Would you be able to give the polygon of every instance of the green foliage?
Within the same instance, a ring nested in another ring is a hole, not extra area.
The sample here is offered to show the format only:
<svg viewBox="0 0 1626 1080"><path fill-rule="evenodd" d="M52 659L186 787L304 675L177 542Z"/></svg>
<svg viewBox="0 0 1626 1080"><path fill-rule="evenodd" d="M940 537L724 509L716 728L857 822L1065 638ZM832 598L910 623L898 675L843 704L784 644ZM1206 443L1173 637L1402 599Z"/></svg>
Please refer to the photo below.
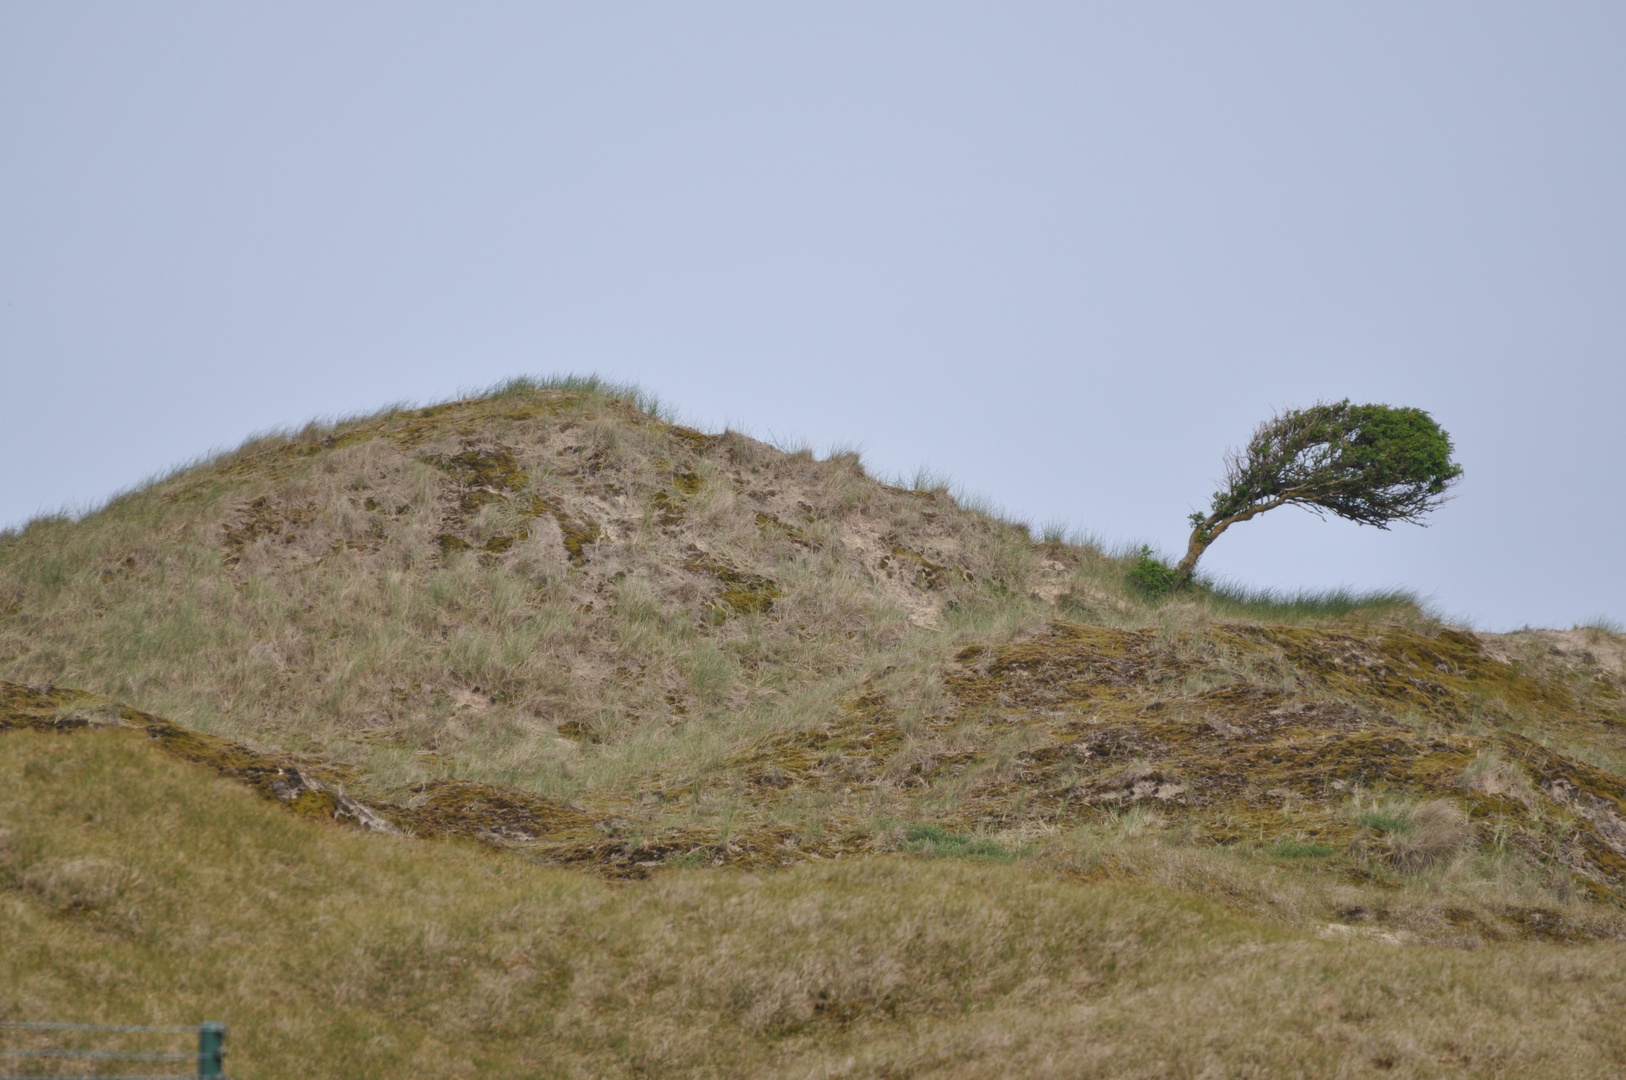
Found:
<svg viewBox="0 0 1626 1080"><path fill-rule="evenodd" d="M1372 404L1354 406L1346 399L1337 403L1322 403L1303 410L1288 410L1258 427L1246 449L1228 462L1227 488L1214 494L1211 514L1193 525L1214 524L1269 503L1292 502L1384 529L1392 521L1414 522L1442 502L1445 491L1463 472L1451 458L1453 447L1448 434L1423 410Z"/></svg>
<svg viewBox="0 0 1626 1080"><path fill-rule="evenodd" d="M1258 427L1244 450L1227 455L1226 487L1214 494L1210 513L1194 512L1188 517L1193 529L1186 554L1175 570L1174 585L1189 581L1203 552L1226 528L1281 505L1298 504L1319 514L1330 512L1357 523L1386 528L1393 520L1421 524L1421 517L1444 502L1445 493L1463 471L1452 459L1453 446L1448 434L1423 410L1374 404L1353 405L1346 399L1336 403L1319 403L1307 409L1284 411Z"/></svg>
<svg viewBox="0 0 1626 1080"><path fill-rule="evenodd" d="M1135 556L1128 572L1129 580L1147 596L1160 597L1170 592L1176 584L1176 570L1154 555L1149 545L1143 545Z"/></svg>

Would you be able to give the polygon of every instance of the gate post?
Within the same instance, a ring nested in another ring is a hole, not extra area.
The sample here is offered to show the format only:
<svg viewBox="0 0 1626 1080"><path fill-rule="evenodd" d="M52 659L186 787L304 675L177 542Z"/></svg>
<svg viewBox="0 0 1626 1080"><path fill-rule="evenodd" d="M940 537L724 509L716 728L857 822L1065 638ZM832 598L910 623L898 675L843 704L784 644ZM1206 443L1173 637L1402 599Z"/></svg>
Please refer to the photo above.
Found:
<svg viewBox="0 0 1626 1080"><path fill-rule="evenodd" d="M225 1054L223 1043L227 1027L221 1022L206 1022L199 1026L198 1073L199 1077L220 1077L224 1075L223 1060Z"/></svg>

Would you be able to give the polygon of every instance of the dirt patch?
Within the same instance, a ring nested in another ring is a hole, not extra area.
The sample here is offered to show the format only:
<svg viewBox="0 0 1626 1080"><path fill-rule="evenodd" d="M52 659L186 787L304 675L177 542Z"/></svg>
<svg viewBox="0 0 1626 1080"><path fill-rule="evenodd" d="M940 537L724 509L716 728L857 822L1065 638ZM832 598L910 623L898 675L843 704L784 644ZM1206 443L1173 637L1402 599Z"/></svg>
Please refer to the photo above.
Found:
<svg viewBox="0 0 1626 1080"><path fill-rule="evenodd" d="M857 833L811 841L789 826L756 824L722 833L706 829L676 829L636 838L607 837L588 842L541 845L535 850L550 862L587 867L610 877L640 879L663 867L725 866L749 869L778 869L812 860L859 854L868 849L869 834Z"/></svg>
<svg viewBox="0 0 1626 1080"><path fill-rule="evenodd" d="M193 730L96 695L51 687L28 687L0 681L0 731L9 728L68 731L101 728L138 730L159 744L167 753L248 785L300 815L353 824L375 831L394 831L387 819L343 792L344 786L355 778L352 770L296 756L267 754L222 738Z"/></svg>
<svg viewBox="0 0 1626 1080"><path fill-rule="evenodd" d="M1386 859L1412 873L1490 837L1540 859L1553 830L1569 837L1559 856L1581 880L1614 896L1626 889L1626 781L1510 733L1472 732L1469 723L1506 707L1576 711L1578 702L1564 690L1526 677L1486 654L1467 635L1388 630L1372 637L1283 627L1221 627L1196 635L1162 637L1151 631L1121 631L1057 621L1031 637L992 647L966 646L944 679L960 721L981 726L980 750L958 760L966 776L979 778L967 795L981 822L1010 828L1026 820L1065 820L1141 807L1223 843L1290 843L1297 850ZM1364 842L1357 805L1363 794L1388 792L1433 805L1429 820L1406 834ZM1515 764L1533 779L1516 790L1484 780L1487 761ZM1179 687L1215 677L1217 668L1227 685L1195 691ZM1420 729L1418 716L1454 722Z"/></svg>
<svg viewBox="0 0 1626 1080"><path fill-rule="evenodd" d="M466 519L494 500L513 496L526 486L527 476L517 464L510 449L502 446L483 447L468 439L463 451L456 454L427 454L418 459L447 473L459 481L462 490L458 505L458 513Z"/></svg>
<svg viewBox="0 0 1626 1080"><path fill-rule="evenodd" d="M934 562L923 555L901 546L894 542L888 554L882 556L877 567L890 577L901 575L913 579L913 584L922 589L937 589L946 583L948 576L952 571L950 567Z"/></svg>
<svg viewBox="0 0 1626 1080"><path fill-rule="evenodd" d="M420 836L467 835L493 843L526 845L548 837L557 840L592 835L593 819L565 804L502 787L456 780L437 780L418 785L403 805L388 806L384 812L403 829Z"/></svg>
<svg viewBox="0 0 1626 1080"><path fill-rule="evenodd" d="M436 538L442 557L465 551L478 551L488 564L530 537L530 527L522 527L483 539L466 537L462 531L483 509L498 503L510 508L517 517L531 519L550 516L557 522L567 560L578 567L587 563L587 548L603 536L599 523L574 517L558 502L534 493L526 495L530 478L516 460L514 449L501 445L481 445L472 439L464 441L464 449L458 454L424 454L417 459L448 474L458 482L456 508L444 517L443 530Z"/></svg>

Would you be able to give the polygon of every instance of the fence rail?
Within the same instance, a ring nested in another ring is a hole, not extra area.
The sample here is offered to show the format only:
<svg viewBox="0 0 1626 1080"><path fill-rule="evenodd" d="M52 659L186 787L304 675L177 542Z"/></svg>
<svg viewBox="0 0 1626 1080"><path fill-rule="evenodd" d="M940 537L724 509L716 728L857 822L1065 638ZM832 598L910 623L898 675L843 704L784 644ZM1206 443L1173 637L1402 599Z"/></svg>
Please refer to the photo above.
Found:
<svg viewBox="0 0 1626 1080"><path fill-rule="evenodd" d="M115 1025L28 1021L0 1021L0 1032L14 1032L167 1035L196 1034L197 1052L64 1047L0 1047L0 1064L7 1058L41 1060L73 1059L85 1061L89 1065L113 1061L144 1062L196 1062L196 1072L143 1075L90 1072L51 1074L35 1072L0 1072L0 1080L84 1080L93 1076L97 1080L183 1080L190 1077L224 1078L224 1041L226 1025L216 1022L206 1022L195 1027Z"/></svg>
<svg viewBox="0 0 1626 1080"><path fill-rule="evenodd" d="M0 1030L76 1031L119 1033L172 1034L193 1034L199 1031L199 1026L172 1026L168 1027L101 1025L77 1023L47 1022L0 1022Z"/></svg>

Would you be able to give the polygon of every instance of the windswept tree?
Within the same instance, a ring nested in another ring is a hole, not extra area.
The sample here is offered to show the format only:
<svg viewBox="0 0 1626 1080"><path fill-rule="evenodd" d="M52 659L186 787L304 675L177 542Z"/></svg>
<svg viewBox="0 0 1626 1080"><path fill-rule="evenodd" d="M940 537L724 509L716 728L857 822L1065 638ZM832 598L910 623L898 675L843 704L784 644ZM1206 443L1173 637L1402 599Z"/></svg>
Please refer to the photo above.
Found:
<svg viewBox="0 0 1626 1080"><path fill-rule="evenodd" d="M1173 572L1176 587L1189 581L1203 552L1229 527L1282 505L1298 504L1322 516L1329 512L1346 519L1384 529L1397 520L1421 525L1423 516L1439 506L1463 471L1453 460L1450 436L1423 410L1374 404L1353 405L1346 399L1336 403L1319 403L1304 410L1287 410L1260 425L1244 449L1227 453L1225 487L1214 494L1210 513L1192 513L1193 529L1186 554Z"/></svg>

